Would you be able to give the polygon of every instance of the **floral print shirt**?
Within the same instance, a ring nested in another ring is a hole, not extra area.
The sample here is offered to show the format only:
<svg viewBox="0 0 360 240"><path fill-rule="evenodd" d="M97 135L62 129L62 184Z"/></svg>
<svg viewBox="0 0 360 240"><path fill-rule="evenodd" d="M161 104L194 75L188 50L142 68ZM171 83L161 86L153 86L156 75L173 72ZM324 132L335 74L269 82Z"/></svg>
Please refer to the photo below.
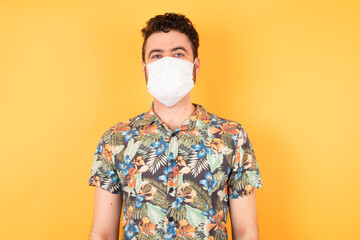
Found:
<svg viewBox="0 0 360 240"><path fill-rule="evenodd" d="M127 121L119 123L113 126L104 133L96 150L88 183L91 187L96 185L114 194L122 194L123 200L123 239L229 239L225 227L227 219L229 198L240 198L250 194L263 185L259 171L253 148L245 131L241 124L221 118L206 111L201 105L195 104L196 110L180 127L174 131L170 130L156 114L152 105L149 111Z"/></svg>

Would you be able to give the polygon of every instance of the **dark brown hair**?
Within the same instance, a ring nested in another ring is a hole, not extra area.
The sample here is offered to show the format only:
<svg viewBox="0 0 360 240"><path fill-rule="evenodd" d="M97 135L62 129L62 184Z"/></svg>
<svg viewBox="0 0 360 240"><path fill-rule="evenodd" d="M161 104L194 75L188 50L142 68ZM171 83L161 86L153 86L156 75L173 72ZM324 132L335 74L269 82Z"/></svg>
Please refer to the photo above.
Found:
<svg viewBox="0 0 360 240"><path fill-rule="evenodd" d="M159 32L161 31L167 33L171 30L176 30L187 35L191 43L194 59L198 56L199 38L198 34L191 21L182 14L170 13L166 13L163 15L158 15L150 19L146 24L147 24L141 31L144 38L142 49L142 58L145 62L145 45L147 40L152 33Z"/></svg>

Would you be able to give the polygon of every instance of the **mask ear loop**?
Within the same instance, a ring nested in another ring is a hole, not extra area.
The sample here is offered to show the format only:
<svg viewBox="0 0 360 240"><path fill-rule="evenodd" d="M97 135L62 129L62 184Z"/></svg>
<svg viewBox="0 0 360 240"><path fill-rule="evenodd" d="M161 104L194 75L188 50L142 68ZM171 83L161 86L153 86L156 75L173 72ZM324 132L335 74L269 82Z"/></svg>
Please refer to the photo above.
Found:
<svg viewBox="0 0 360 240"><path fill-rule="evenodd" d="M193 67L194 66L196 62L196 58L195 58L193 63Z"/></svg>

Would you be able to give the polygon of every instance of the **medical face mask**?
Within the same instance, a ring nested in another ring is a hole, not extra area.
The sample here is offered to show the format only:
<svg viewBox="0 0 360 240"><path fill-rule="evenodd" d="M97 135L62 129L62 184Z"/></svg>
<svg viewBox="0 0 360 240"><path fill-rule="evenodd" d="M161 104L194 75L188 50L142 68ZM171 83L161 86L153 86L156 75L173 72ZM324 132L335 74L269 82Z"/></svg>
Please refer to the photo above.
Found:
<svg viewBox="0 0 360 240"><path fill-rule="evenodd" d="M160 59L150 63L146 66L148 70L148 81L147 85L148 91L152 96L165 105L169 107L175 105L179 101L187 94L189 93L194 86L193 75L193 68L194 64L186 60L181 59L172 57L164 57Z"/></svg>

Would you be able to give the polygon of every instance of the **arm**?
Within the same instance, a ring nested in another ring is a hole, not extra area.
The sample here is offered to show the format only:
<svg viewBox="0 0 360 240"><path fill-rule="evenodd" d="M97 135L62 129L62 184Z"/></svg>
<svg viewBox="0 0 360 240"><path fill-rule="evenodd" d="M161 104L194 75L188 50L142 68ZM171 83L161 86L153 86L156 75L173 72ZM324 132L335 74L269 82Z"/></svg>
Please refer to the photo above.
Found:
<svg viewBox="0 0 360 240"><path fill-rule="evenodd" d="M232 231L232 236L233 240L258 240L259 238L257 220L257 213L255 191L249 195L236 199L229 199L229 208L231 221Z"/></svg>
<svg viewBox="0 0 360 240"><path fill-rule="evenodd" d="M119 231L120 218L122 206L122 194L113 194L95 185L94 213L94 215L89 240L113 240L118 239Z"/></svg>

